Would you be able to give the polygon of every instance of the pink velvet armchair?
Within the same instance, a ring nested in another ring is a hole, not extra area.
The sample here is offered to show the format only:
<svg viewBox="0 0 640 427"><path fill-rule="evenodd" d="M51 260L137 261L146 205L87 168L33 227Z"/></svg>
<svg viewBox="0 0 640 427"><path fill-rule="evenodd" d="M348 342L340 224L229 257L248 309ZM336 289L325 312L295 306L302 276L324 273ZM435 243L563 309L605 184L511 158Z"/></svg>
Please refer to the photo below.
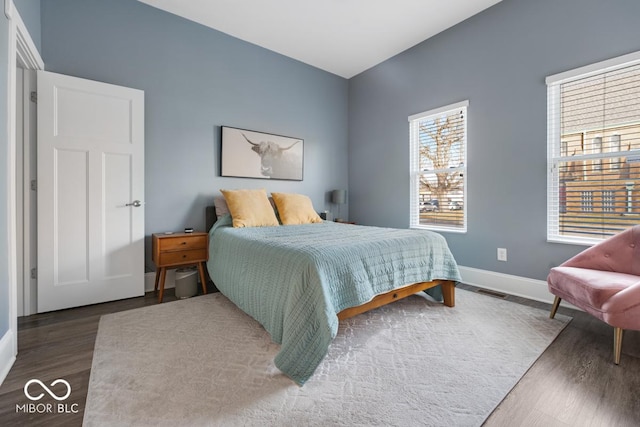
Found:
<svg viewBox="0 0 640 427"><path fill-rule="evenodd" d="M614 363L619 365L621 353L623 329L640 330L640 224L605 240L580 253L557 267L552 268L547 279L549 290L555 297L550 316L553 319L562 299L581 309L614 327Z"/></svg>

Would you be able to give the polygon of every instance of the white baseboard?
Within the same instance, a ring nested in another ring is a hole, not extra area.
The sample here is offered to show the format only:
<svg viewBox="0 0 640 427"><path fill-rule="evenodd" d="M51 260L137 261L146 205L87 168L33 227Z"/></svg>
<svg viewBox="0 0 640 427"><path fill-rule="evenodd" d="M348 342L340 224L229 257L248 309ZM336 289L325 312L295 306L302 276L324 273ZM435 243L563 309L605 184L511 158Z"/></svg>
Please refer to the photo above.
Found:
<svg viewBox="0 0 640 427"><path fill-rule="evenodd" d="M539 280L473 268L469 267L459 266L459 270L461 274L463 283L499 292L542 302L552 304L554 300L554 296L548 291L548 287L546 281ZM569 308L578 309L572 305L562 301L562 306Z"/></svg>
<svg viewBox="0 0 640 427"><path fill-rule="evenodd" d="M8 374L16 359L16 355L14 353L14 333L11 329L5 333L5 334L0 340L0 383L1 385Z"/></svg>

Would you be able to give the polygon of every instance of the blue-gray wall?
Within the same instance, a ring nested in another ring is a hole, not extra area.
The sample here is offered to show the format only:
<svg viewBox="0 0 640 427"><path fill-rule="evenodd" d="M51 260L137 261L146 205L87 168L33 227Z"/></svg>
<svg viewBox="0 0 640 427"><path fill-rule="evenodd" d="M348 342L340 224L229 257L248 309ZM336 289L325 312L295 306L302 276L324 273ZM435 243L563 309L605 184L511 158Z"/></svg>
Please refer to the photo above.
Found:
<svg viewBox="0 0 640 427"><path fill-rule="evenodd" d="M349 85L349 182L351 219L366 224L407 228L409 221L409 139L407 116L466 99L470 101L468 112L468 232L464 234L444 233L460 265L537 279L545 279L550 267L559 264L584 247L546 243L546 76L635 51L640 50L640 2L636 0L505 0L495 6L387 61L351 79ZM508 248L508 263L497 262L496 247Z"/></svg>
<svg viewBox="0 0 640 427"><path fill-rule="evenodd" d="M220 188L265 188L269 191L299 192L310 196L317 210L328 208L327 191L347 187L348 99L348 81L344 79L151 7L134 0L58 0L41 2L42 54L46 70L145 90L145 170L146 234L189 227L204 228L204 207L210 204ZM228 178L219 177L220 125L232 126L302 138L305 145L304 182ZM149 243L147 238L147 264L151 267Z"/></svg>
<svg viewBox="0 0 640 427"><path fill-rule="evenodd" d="M464 234L445 233L460 265L544 280L549 268L578 252L583 247L546 243L546 91L545 76L640 49L640 29L635 21L640 14L640 2L633 0L604 1L600 0L507 0L348 81L131 0L58 0L41 3L41 52L48 70L142 89L146 92L146 233L203 225L202 210L219 188L266 187L270 190L303 192L311 195L318 209L328 208L326 190L349 187L350 218L365 224L399 227L408 227L408 115L469 98L468 232ZM305 181L299 183L219 178L219 125L237 126L305 138ZM16 0L33 39L40 39L35 0ZM509 249L509 262L496 262L496 247ZM0 261L0 279L6 276L6 266Z"/></svg>
<svg viewBox="0 0 640 427"><path fill-rule="evenodd" d="M41 12L40 10L41 0L14 0L14 4L20 15L38 51L41 51Z"/></svg>
<svg viewBox="0 0 640 427"><path fill-rule="evenodd" d="M7 183L8 171L8 149L7 126L7 99L8 95L7 86L9 25L4 13L0 13L0 339L8 331L10 323L9 312L9 295L8 258L8 220L7 216L8 204Z"/></svg>

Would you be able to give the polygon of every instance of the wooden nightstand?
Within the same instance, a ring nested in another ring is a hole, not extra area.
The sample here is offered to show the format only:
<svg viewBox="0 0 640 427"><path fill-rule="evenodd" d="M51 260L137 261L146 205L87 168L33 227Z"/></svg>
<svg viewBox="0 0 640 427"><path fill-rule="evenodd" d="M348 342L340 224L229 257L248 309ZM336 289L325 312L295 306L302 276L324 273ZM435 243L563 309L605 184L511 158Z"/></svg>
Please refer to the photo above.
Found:
<svg viewBox="0 0 640 427"><path fill-rule="evenodd" d="M333 221L337 223L348 224L355 225L356 223L356 222L344 220L342 219L337 219Z"/></svg>
<svg viewBox="0 0 640 427"><path fill-rule="evenodd" d="M202 232L195 232L191 233L180 233L168 234L158 233L152 235L152 259L156 266L155 290L160 289L158 299L161 303L163 298L165 279L167 269L195 265L198 267L203 293L207 293L204 264L208 259L208 233Z"/></svg>

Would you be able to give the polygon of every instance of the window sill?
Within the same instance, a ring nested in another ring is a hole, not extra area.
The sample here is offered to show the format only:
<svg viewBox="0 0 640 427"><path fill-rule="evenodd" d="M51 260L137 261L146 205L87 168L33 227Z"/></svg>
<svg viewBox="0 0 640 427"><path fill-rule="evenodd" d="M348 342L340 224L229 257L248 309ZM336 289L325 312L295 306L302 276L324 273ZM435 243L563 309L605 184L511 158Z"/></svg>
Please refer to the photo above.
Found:
<svg viewBox="0 0 640 427"><path fill-rule="evenodd" d="M417 225L415 226L411 226L408 228L412 229L421 230L425 230L437 232L446 232L462 234L468 233L467 232L466 228L462 229L458 228L443 227L431 226L421 226Z"/></svg>
<svg viewBox="0 0 640 427"><path fill-rule="evenodd" d="M549 243L555 243L571 245L582 246L591 246L598 243L603 241L605 239L576 239L557 237L549 238L548 236L547 241Z"/></svg>

